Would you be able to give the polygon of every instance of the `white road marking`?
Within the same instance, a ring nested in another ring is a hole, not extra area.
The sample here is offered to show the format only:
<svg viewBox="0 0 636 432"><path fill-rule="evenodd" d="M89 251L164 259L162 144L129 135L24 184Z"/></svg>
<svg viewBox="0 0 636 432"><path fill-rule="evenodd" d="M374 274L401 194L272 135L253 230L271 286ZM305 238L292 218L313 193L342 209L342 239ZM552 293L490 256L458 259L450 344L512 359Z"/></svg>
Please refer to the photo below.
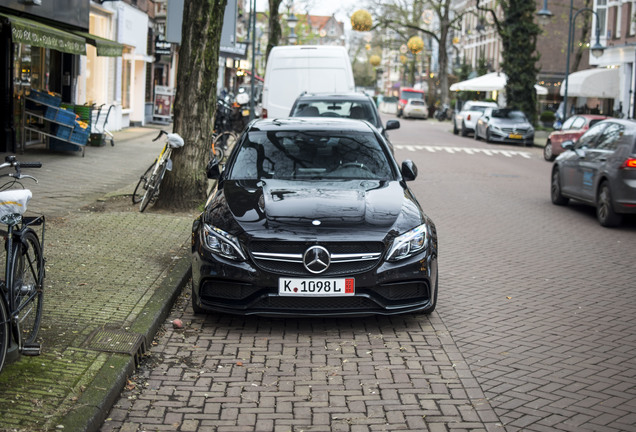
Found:
<svg viewBox="0 0 636 432"><path fill-rule="evenodd" d="M529 152L512 150L494 149L469 148L463 147L438 146L400 145L395 145L395 149L407 150L412 152L425 150L432 153L444 151L451 154L460 153L465 153L469 155L480 154L484 154L488 156L499 155L510 158L514 156L519 156L524 158L531 159L533 155Z"/></svg>

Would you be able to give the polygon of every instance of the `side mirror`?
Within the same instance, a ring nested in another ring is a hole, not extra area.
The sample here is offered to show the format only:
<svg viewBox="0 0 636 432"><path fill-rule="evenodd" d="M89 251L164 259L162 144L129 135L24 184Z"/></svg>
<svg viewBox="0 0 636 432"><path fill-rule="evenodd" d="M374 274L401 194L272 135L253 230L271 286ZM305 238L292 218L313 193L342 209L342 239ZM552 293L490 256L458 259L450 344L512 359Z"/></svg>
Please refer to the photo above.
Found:
<svg viewBox="0 0 636 432"><path fill-rule="evenodd" d="M388 120L386 124L386 125L385 129L388 130L396 129L400 128L400 122L397 120Z"/></svg>
<svg viewBox="0 0 636 432"><path fill-rule="evenodd" d="M563 142L561 145L563 149L568 150L572 150L574 147L574 142L570 140Z"/></svg>
<svg viewBox="0 0 636 432"><path fill-rule="evenodd" d="M217 158L213 158L208 164L206 168L206 174L208 179L217 179L221 176L220 164Z"/></svg>
<svg viewBox="0 0 636 432"><path fill-rule="evenodd" d="M401 170L402 176L403 177L405 181L412 181L416 179L418 172L416 165L410 160L406 160L402 162Z"/></svg>

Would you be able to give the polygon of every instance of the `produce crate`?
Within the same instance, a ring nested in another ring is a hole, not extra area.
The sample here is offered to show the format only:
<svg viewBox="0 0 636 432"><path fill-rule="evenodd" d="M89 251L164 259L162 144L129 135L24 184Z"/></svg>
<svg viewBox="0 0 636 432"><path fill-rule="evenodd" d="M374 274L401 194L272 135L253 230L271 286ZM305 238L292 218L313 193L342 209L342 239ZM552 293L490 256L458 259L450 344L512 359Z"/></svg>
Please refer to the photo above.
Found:
<svg viewBox="0 0 636 432"><path fill-rule="evenodd" d="M83 151L82 146L58 139L54 138L49 138L49 149L56 151Z"/></svg>
<svg viewBox="0 0 636 432"><path fill-rule="evenodd" d="M106 143L104 139L104 135L100 133L91 133L89 139L88 145L96 147L100 147L105 146Z"/></svg>
<svg viewBox="0 0 636 432"><path fill-rule="evenodd" d="M27 97L37 102L56 107L59 107L61 103L61 97L58 96L49 92L45 92L31 89Z"/></svg>
<svg viewBox="0 0 636 432"><path fill-rule="evenodd" d="M73 143L75 143L81 145L86 145L89 137L90 133L89 129L85 129L76 126L73 130L69 140Z"/></svg>
<svg viewBox="0 0 636 432"><path fill-rule="evenodd" d="M55 121L57 114L57 113L59 110L60 109L48 106L47 108L46 106L45 117L47 119L53 121Z"/></svg>
<svg viewBox="0 0 636 432"><path fill-rule="evenodd" d="M70 138L72 130L74 129L69 126L55 124L52 129L55 135L60 138L66 140Z"/></svg>
<svg viewBox="0 0 636 432"><path fill-rule="evenodd" d="M57 111L57 115L55 119L56 122L64 124L73 127L75 124L76 114L72 111L68 111L64 109L60 109Z"/></svg>

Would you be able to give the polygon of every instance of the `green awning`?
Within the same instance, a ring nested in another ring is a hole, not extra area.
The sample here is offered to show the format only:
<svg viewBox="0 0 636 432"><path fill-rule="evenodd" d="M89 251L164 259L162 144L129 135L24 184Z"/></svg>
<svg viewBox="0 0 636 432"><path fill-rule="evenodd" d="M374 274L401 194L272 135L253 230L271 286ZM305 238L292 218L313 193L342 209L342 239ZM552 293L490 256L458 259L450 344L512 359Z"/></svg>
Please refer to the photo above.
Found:
<svg viewBox="0 0 636 432"><path fill-rule="evenodd" d="M13 42L52 49L66 53L86 55L86 40L82 37L76 35L70 32L49 26L36 21L7 14L0 14L0 17L5 19L10 23Z"/></svg>
<svg viewBox="0 0 636 432"><path fill-rule="evenodd" d="M84 38L86 42L96 47L97 53L98 56L102 56L117 57L122 56L124 46L120 43L85 32L73 31L74 34Z"/></svg>

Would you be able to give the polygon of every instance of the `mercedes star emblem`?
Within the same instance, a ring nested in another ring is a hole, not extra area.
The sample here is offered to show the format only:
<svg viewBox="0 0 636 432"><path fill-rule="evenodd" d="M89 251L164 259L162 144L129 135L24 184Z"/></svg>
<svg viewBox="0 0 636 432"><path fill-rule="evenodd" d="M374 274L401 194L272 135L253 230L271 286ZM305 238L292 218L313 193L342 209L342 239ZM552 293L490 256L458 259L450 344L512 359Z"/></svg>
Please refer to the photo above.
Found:
<svg viewBox="0 0 636 432"><path fill-rule="evenodd" d="M330 263L330 254L324 247L320 246L312 246L306 250L303 256L303 263L305 268L310 272L316 274L324 272L329 267Z"/></svg>

